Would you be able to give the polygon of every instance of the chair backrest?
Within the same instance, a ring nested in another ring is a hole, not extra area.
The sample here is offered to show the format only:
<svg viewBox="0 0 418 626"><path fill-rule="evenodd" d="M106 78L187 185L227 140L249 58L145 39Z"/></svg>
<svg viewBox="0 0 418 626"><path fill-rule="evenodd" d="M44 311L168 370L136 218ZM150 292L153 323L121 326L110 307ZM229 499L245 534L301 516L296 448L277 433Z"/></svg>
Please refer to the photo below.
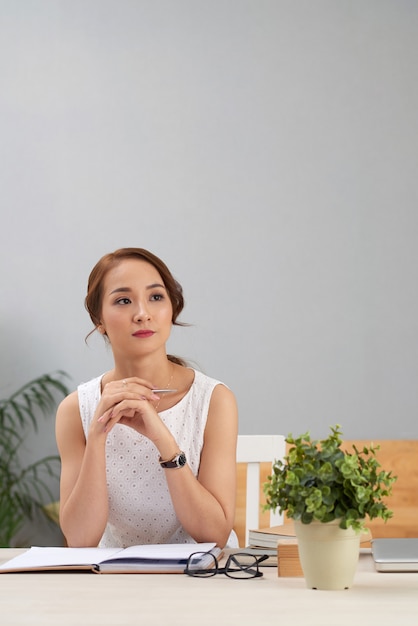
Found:
<svg viewBox="0 0 418 626"><path fill-rule="evenodd" d="M260 486L266 479L271 470L272 461L283 458L286 448L283 436L238 436L237 456L238 480L235 530L241 547L248 545L248 529L263 526L285 524L289 521L276 514L270 516L266 513L257 514L261 508L259 502L263 500L260 491ZM384 470L392 471L398 478L393 487L393 494L384 500L394 515L386 524L379 518L371 521L367 519L366 524L371 531L373 537L418 537L418 440L374 440L373 444L381 446L376 455ZM370 446L370 440L344 440L342 448L351 452L353 442L359 449ZM256 501L257 493L261 498Z"/></svg>
<svg viewBox="0 0 418 626"><path fill-rule="evenodd" d="M269 472L274 461L278 459L283 459L285 452L285 440L283 435L239 435L237 445L237 464L246 464L245 480L245 530L242 538L236 527L236 531L242 547L248 544L248 534L250 529L255 529L259 527L261 504L263 500L262 483L267 477L260 474L261 465L267 466ZM269 520L264 526L271 526L283 524L283 516L276 512L274 513L270 511ZM238 491L242 488L239 473L238 480Z"/></svg>
<svg viewBox="0 0 418 626"><path fill-rule="evenodd" d="M392 488L392 495L384 499L385 503L393 513L393 517L384 523L382 519L366 520L366 525L370 530L373 538L412 537L418 537L418 439L400 440L376 440L372 443L379 448L376 453L376 458L384 470L392 472L397 479ZM351 453L353 443L360 450L364 447L370 447L370 440L344 440L342 448Z"/></svg>

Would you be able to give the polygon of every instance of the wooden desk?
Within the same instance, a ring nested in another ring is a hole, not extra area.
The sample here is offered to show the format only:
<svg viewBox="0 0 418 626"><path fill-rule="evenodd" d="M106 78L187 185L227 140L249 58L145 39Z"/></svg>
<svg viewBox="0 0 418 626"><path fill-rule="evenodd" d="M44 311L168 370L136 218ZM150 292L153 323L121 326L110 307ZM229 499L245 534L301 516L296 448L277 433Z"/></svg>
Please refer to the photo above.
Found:
<svg viewBox="0 0 418 626"><path fill-rule="evenodd" d="M107 626L145 625L214 626L218 624L233 624L248 626L276 626L281 623L308 624L315 626L340 626L367 623L383 626L415 626L418 610L418 573L397 574L377 573L369 553L361 554L354 587L345 591L316 591L307 589L303 578L278 578L276 568L263 568L264 578L248 580L232 580L221 574L209 579L195 579L184 575L99 575L92 573L62 573L0 574L0 623L5 626L29 625L44 626L88 625ZM0 562L5 562L22 551L14 549L0 549Z"/></svg>

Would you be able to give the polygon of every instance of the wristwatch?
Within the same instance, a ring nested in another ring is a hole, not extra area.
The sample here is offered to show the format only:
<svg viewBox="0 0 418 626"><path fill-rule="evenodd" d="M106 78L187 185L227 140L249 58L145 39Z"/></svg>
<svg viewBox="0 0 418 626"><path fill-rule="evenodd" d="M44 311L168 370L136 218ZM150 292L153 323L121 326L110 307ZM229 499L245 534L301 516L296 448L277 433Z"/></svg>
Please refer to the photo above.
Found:
<svg viewBox="0 0 418 626"><path fill-rule="evenodd" d="M165 461L160 457L159 460L161 467L166 468L178 468L176 469L183 467L186 463L187 462L185 452L181 451L177 453L176 454L172 459Z"/></svg>

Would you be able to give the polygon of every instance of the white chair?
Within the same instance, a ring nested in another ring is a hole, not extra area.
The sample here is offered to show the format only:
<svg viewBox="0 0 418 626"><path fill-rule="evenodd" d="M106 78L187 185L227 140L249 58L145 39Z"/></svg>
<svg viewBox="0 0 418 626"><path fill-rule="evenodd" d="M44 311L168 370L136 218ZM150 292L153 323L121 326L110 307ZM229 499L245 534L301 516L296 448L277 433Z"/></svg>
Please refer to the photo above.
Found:
<svg viewBox="0 0 418 626"><path fill-rule="evenodd" d="M249 530L259 528L260 501L260 463L268 463L272 464L277 459L283 460L285 453L285 438L281 435L239 435L237 445L237 463L243 463L247 464L246 482L246 508L245 531L245 545L248 545ZM283 516L276 512L270 511L270 526L280 525L283 524Z"/></svg>

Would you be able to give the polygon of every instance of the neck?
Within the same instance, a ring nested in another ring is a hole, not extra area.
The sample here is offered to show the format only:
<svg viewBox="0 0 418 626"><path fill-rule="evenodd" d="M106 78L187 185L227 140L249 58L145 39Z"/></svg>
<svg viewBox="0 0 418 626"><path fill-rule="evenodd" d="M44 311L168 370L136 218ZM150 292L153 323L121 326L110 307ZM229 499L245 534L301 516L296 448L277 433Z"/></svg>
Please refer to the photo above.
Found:
<svg viewBox="0 0 418 626"><path fill-rule="evenodd" d="M137 377L152 382L156 388L167 388L172 382L172 378L174 374L175 366L165 355L158 359L153 358L147 359L142 358L140 361L132 362L128 362L125 360L120 364L116 362L112 377L116 380L132 377Z"/></svg>

